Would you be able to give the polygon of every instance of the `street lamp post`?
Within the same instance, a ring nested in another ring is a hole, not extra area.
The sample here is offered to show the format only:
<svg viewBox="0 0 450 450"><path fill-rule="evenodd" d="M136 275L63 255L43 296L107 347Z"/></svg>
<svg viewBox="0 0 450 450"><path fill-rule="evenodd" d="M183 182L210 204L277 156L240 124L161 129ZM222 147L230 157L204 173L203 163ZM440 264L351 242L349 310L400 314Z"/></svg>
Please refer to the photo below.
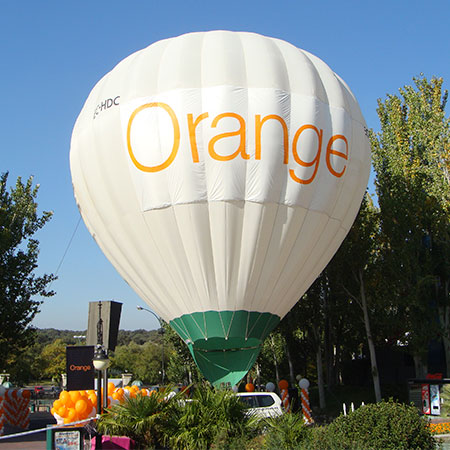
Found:
<svg viewBox="0 0 450 450"><path fill-rule="evenodd" d="M144 307L138 305L136 310L142 311L142 310L147 312L153 315L158 321L160 325L160 332L162 336L162 361L161 365L162 365L161 373L162 379L162 383L160 384L164 385L165 372L164 359L164 336L165 330L163 326L163 322L161 318L152 311L151 310Z"/></svg>
<svg viewBox="0 0 450 450"><path fill-rule="evenodd" d="M100 301L98 302L99 314L99 318L97 324L97 344L94 352L93 361L94 368L98 371L97 378L97 414L98 418L103 412L101 387L102 383L102 374L103 372L104 386L104 392L107 396L107 370L110 364L110 361L103 345L103 322L101 316L101 310L102 306ZM102 438L101 434L97 433L96 440L96 448L102 448ZM105 402L103 406L108 406Z"/></svg>

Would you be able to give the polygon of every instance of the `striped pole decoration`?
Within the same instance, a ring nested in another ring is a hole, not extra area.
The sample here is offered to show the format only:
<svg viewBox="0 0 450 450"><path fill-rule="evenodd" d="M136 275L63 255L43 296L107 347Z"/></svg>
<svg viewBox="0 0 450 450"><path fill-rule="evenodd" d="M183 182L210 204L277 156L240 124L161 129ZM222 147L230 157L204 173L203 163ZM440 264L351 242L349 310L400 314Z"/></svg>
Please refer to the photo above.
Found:
<svg viewBox="0 0 450 450"><path fill-rule="evenodd" d="M302 410L304 421L306 424L310 424L314 422L311 412L308 389L310 385L309 381L305 378L304 378L299 381L299 386L301 390L301 396Z"/></svg>
<svg viewBox="0 0 450 450"><path fill-rule="evenodd" d="M286 412L290 412L290 405L288 389L289 385L287 381L287 380L282 379L284 380L280 380L279 385L280 393L281 395L282 405L285 411Z"/></svg>
<svg viewBox="0 0 450 450"><path fill-rule="evenodd" d="M26 430L29 426L30 418L29 401L30 403L30 395L29 391L16 389L8 389L5 393L2 408L3 425L8 424L19 427Z"/></svg>
<svg viewBox="0 0 450 450"><path fill-rule="evenodd" d="M308 390L306 389L301 389L302 410L304 420L306 424L313 423L313 420L311 414L311 410L309 401L309 397Z"/></svg>
<svg viewBox="0 0 450 450"><path fill-rule="evenodd" d="M0 395L0 436L4 434L4 429L5 419L3 406L4 404L4 396L2 395Z"/></svg>

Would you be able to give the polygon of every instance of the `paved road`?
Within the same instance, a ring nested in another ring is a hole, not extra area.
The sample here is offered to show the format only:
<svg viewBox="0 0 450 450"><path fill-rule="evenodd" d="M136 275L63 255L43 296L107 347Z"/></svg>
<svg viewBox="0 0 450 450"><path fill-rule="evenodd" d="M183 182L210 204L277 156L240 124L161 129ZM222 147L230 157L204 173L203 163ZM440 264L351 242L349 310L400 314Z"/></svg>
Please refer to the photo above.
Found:
<svg viewBox="0 0 450 450"><path fill-rule="evenodd" d="M4 439L0 440L0 450L5 450L9 449L14 450L22 449L27 450L46 450L46 431L15 438ZM30 430L34 430L44 428L49 424L55 424L56 422L51 414L46 412L37 412L30 415ZM5 428L5 434L9 434L22 431L23 430L14 429L7 426Z"/></svg>

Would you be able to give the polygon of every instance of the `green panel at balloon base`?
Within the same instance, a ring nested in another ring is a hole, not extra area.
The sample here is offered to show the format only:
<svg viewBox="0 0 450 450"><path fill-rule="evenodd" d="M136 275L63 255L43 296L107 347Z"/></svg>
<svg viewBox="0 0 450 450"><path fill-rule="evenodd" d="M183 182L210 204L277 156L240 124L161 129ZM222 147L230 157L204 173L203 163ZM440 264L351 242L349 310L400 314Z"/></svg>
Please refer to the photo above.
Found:
<svg viewBox="0 0 450 450"><path fill-rule="evenodd" d="M210 311L187 314L170 321L170 325L177 332L187 345L197 365L205 377L216 387L226 384L236 385L250 370L257 358L264 340L280 321L280 317L274 314L240 310L241 311Z"/></svg>

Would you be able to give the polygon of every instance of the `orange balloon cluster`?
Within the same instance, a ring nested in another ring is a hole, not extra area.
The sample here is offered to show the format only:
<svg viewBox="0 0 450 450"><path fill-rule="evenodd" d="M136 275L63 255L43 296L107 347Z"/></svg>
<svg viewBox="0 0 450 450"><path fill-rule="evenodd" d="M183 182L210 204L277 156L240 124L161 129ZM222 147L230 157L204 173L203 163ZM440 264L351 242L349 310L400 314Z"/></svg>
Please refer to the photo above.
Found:
<svg viewBox="0 0 450 450"><path fill-rule="evenodd" d="M59 399L55 400L52 407L51 412L59 424L62 423L66 424L86 419L95 415L95 408L97 397L94 390L89 390L87 391L62 391L60 394Z"/></svg>
<svg viewBox="0 0 450 450"><path fill-rule="evenodd" d="M96 391L92 390L80 391L62 391L58 399L54 401L51 412L59 424L66 424L83 420L96 416L97 396ZM127 386L124 388L116 388L113 382L109 382L107 387L108 391L108 407L112 404L123 403L126 397L135 397L138 395L151 395L153 391L149 391L145 389L140 390L138 386ZM102 389L102 397L103 395L103 387Z"/></svg>

